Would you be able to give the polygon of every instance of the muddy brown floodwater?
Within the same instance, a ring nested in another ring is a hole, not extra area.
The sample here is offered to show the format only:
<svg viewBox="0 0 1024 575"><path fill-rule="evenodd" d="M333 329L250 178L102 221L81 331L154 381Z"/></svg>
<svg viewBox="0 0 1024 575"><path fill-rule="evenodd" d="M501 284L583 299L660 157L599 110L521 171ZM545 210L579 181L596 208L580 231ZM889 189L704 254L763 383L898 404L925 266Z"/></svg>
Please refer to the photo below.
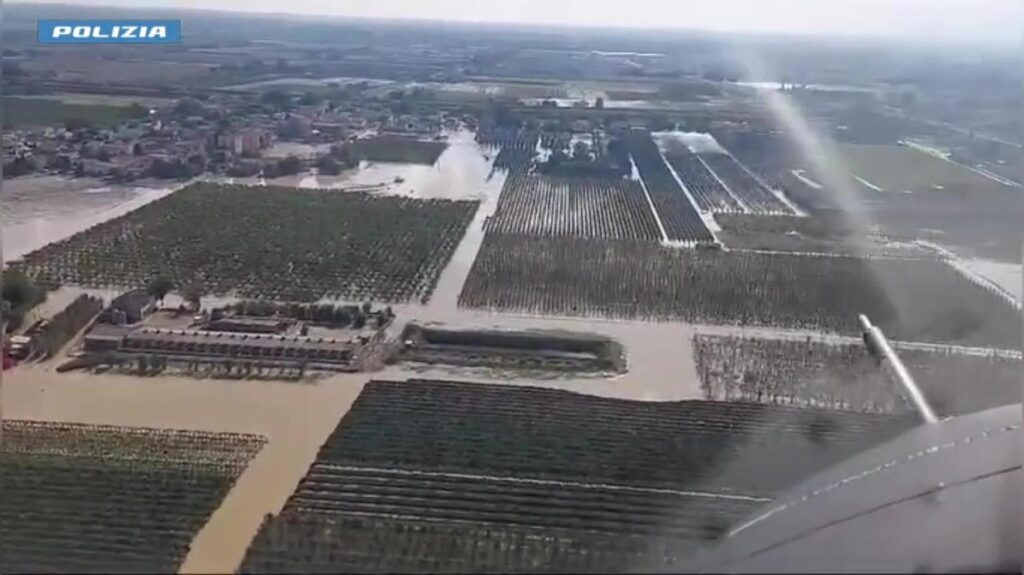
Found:
<svg viewBox="0 0 1024 575"><path fill-rule="evenodd" d="M690 326L679 323L651 323L583 318L521 316L460 309L432 309L428 306L419 310L402 310L405 319L427 325L433 322L455 326L460 329L559 330L609 336L622 344L627 358L627 372L609 377L601 374L553 374L549 377L517 376L505 371L497 372L482 368L460 368L436 366L413 366L406 364L386 367L377 377L389 379L426 378L541 386L612 398L652 401L665 401L701 398L702 394L693 361L691 347L694 332Z"/></svg>
<svg viewBox="0 0 1024 575"><path fill-rule="evenodd" d="M2 194L2 239L3 259L5 263L52 242L66 238L89 227L119 216L170 193L178 187L161 184L145 185L115 185L88 178L70 179L54 176L30 176L3 181Z"/></svg>
<svg viewBox="0 0 1024 575"><path fill-rule="evenodd" d="M388 330L396 337L405 321L448 324L463 329L481 328L562 330L605 335L620 341L627 356L627 372L613 376L564 374L541 379L477 369L399 365L373 373L335 375L311 383L198 379L170 376L140 377L119 374L55 373L58 360L44 364L24 365L4 373L0 392L5 416L10 418L260 434L269 439L197 536L182 567L181 573L235 572L266 513L278 513L332 430L370 379L433 378L549 387L605 397L653 401L703 398L690 346L695 332L744 334L782 337L780 330L741 330L729 327L695 326L674 322L647 322L507 314L459 308L456 301L483 239L483 224L495 209L505 175L490 173L493 155L475 145L471 132L450 133L450 145L434 166L372 164L333 179L301 175L293 184L312 187L382 186L374 192L424 198L477 198L482 204L445 269L428 304L393 305L400 320ZM20 214L4 213L5 261L167 194L171 189L114 189L98 191L82 182L53 181L44 193L23 188L16 201ZM233 298L204 298L204 306L225 303ZM112 291L87 290L110 299ZM791 332L788 337L805 337L803 333Z"/></svg>
<svg viewBox="0 0 1024 575"><path fill-rule="evenodd" d="M413 198L468 199L481 199L486 196L500 192L501 182L487 181L495 152L482 149L476 144L473 133L465 130L446 132L448 146L433 165L363 161L358 167L333 176L306 173L266 180L265 184L292 186L303 188L320 188L359 191ZM241 183L259 183L259 178L240 178L233 180Z"/></svg>

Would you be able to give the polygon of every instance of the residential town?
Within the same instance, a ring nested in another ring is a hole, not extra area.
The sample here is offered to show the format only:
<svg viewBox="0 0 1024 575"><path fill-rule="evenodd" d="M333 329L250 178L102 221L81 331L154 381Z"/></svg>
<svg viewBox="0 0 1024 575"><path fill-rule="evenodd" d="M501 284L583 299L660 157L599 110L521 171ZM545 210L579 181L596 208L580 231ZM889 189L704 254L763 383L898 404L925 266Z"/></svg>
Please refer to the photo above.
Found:
<svg viewBox="0 0 1024 575"><path fill-rule="evenodd" d="M129 111L130 117L118 125L100 127L78 118L66 120L63 126L23 126L3 131L4 174L9 177L38 173L100 178L119 183L147 179L186 179L208 173L236 177L289 175L300 171L341 144L377 134L425 138L436 137L442 127L456 127L459 121L443 112L405 113L372 100L341 105L331 100L271 91L259 97L250 94L198 98L186 97L165 106L148 108L133 104Z"/></svg>

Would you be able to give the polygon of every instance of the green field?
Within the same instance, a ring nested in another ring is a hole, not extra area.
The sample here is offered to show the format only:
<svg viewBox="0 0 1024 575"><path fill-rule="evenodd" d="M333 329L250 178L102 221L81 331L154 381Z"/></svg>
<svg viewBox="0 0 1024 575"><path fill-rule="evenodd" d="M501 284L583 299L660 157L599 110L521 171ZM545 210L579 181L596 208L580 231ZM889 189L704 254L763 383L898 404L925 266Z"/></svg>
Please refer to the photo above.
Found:
<svg viewBox="0 0 1024 575"><path fill-rule="evenodd" d="M230 294L245 298L284 301L314 301L323 297L361 302L374 301L403 302L416 298L425 302L479 205L477 201L417 200L400 197L271 186L256 187L197 183L121 216L31 253L13 265L42 280L88 286L145 287L155 276L165 275L177 286L197 285L207 294Z"/></svg>
<svg viewBox="0 0 1024 575"><path fill-rule="evenodd" d="M878 145L838 144L836 148L839 153L841 163L848 171L880 188L886 193L924 193L940 191L962 194L1006 193L1011 188L960 166L923 152L905 146Z"/></svg>
<svg viewBox="0 0 1024 575"><path fill-rule="evenodd" d="M3 97L3 122L5 126L14 127L37 125L62 125L69 120L82 120L100 127L115 126L142 113L138 108L132 106L97 104L68 103L57 100L38 98Z"/></svg>

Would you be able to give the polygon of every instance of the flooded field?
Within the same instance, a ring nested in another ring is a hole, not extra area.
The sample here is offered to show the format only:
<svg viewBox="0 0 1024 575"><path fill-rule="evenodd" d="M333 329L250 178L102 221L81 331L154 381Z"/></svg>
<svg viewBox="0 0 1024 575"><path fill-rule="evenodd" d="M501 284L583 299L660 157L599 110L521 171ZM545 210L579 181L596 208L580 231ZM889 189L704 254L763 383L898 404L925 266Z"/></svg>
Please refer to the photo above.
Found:
<svg viewBox="0 0 1024 575"><path fill-rule="evenodd" d="M1024 301L1024 290L1022 290L1022 266L1018 264L976 259L969 259L960 261L969 270L989 280L1007 292L1019 302Z"/></svg>
<svg viewBox="0 0 1024 575"><path fill-rule="evenodd" d="M542 386L606 397L655 401L664 401L699 398L701 394L690 350L693 332L691 326L679 323L651 323L595 319L504 314L429 305L413 308L406 306L396 310L401 318L425 324L436 322L456 326L460 329L543 330L561 330L609 337L622 344L627 360L627 372L611 377L589 374L565 374L539 379L534 374L529 377L480 368L429 366L390 366L374 377L391 379L412 377ZM401 325L396 325L393 330L401 331Z"/></svg>
<svg viewBox="0 0 1024 575"><path fill-rule="evenodd" d="M451 134L448 141L449 146L433 165L375 162L362 162L359 167L336 176L314 175L294 176L290 178L291 185L309 188L351 188L416 198L477 199L500 192L500 182L488 181L493 161L493 153L484 151L474 142L472 133L464 131ZM286 183L278 180L268 180L268 183Z"/></svg>
<svg viewBox="0 0 1024 575"><path fill-rule="evenodd" d="M75 373L57 375L54 362L19 367L4 374L2 393L6 417L26 419L262 434L268 441L196 538L181 573L234 572L266 513L278 513L321 447L369 379L405 380L415 378L549 387L603 397L652 401L704 399L693 355L695 333L803 339L814 331L691 325L675 321L651 322L502 313L458 308L458 297L482 243L484 222L494 213L506 175L492 171L493 153L481 149L468 131L450 135L449 146L434 165L368 163L339 176L300 175L270 180L265 183L316 188L351 189L416 198L477 199L482 202L439 279L429 303L393 305L399 319L388 331L395 337L407 322L448 324L462 329L561 330L606 336L623 345L628 371L617 375L564 373L541 377L491 369L432 365L394 365L377 372L328 376L311 382L199 379L166 375L151 376ZM10 259L118 215L171 192L172 188L110 187L95 181L32 178L5 185L3 214L5 259ZM702 135L683 134L684 144L701 149L714 143ZM204 308L229 303L233 298L203 297ZM1010 282L1013 269L991 268L988 273L1001 274ZM859 339L830 336L821 340L856 343ZM89 289L109 299L114 292ZM1014 293L1020 294L1019 265ZM177 302L173 294L166 303Z"/></svg>
<svg viewBox="0 0 1024 575"><path fill-rule="evenodd" d="M999 183L960 166L915 148L903 146L856 144L839 144L835 146L839 156L837 160L865 186L879 193L927 193L945 191L967 195L998 194L1011 191L1012 187Z"/></svg>
<svg viewBox="0 0 1024 575"><path fill-rule="evenodd" d="M94 225L121 215L172 192L176 186L113 185L89 178L70 179L54 176L33 176L4 181L2 199L3 257L5 263L47 244L67 237Z"/></svg>
<svg viewBox="0 0 1024 575"><path fill-rule="evenodd" d="M4 415L9 418L224 432L242 430L267 437L268 443L253 460L219 508L198 535L181 569L183 573L233 573L265 513L278 512L320 447L361 390L368 376L337 376L318 386L272 382L202 380L168 377L145 378L113 375L57 374L48 366L31 366L4 373L3 387Z"/></svg>
<svg viewBox="0 0 1024 575"><path fill-rule="evenodd" d="M692 332L683 325L520 317L444 309L431 310L429 306L402 306L420 318L438 317L458 322L461 327L541 328L576 330L609 335L624 343L631 367L627 373L611 378L576 376L548 379L514 378L487 370L413 369L402 366L392 366L381 372L332 376L313 383L197 379L167 376L146 377L105 374L56 374L52 364L23 366L5 374L3 385L5 416L22 419L253 433L265 436L268 442L244 472L223 503L195 539L181 573L234 572L265 514L279 512L318 450L370 378L404 380L417 377L502 384L537 385L607 397L657 401L700 398L701 394L690 350Z"/></svg>

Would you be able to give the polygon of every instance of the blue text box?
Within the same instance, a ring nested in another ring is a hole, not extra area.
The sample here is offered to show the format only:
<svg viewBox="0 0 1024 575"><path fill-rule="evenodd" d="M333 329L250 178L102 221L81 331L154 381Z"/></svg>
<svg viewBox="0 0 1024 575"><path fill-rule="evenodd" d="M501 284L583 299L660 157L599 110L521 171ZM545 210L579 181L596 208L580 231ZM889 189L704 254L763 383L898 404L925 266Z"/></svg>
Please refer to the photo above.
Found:
<svg viewBox="0 0 1024 575"><path fill-rule="evenodd" d="M181 38L181 20L38 20L37 38L40 43L63 44L132 43L160 44L179 43Z"/></svg>

